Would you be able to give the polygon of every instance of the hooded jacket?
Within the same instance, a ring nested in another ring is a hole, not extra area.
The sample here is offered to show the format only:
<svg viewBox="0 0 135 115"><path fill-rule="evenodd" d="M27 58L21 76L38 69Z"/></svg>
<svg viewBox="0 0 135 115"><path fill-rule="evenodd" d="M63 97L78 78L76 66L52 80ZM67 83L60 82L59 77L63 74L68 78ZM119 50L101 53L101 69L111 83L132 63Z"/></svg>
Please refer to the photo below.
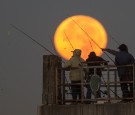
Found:
<svg viewBox="0 0 135 115"><path fill-rule="evenodd" d="M129 53L125 51L120 51L120 52L116 54L115 60L115 64L118 66L124 65L133 64L135 63L135 60L133 56ZM126 75L127 72L130 73L128 72L132 70L132 67L118 67L118 73L120 77L124 75Z"/></svg>
<svg viewBox="0 0 135 115"><path fill-rule="evenodd" d="M101 57L97 56L95 52L91 52L87 59L86 60L88 66L101 66L101 64L107 65L107 61L105 60ZM96 74L100 76L102 75L101 68L97 68L96 70ZM89 74L94 74L94 68L89 68ZM91 62L93 63L90 63Z"/></svg>
<svg viewBox="0 0 135 115"><path fill-rule="evenodd" d="M116 51L111 49L105 49L105 51L109 52L109 53L114 55L115 57L115 65L117 66L121 66L117 68L118 70L118 74L120 78L124 75L128 74L126 73L130 71L127 69L129 67L124 67L124 65L133 64L135 64L135 60L133 56L129 53L128 54L128 49L127 48L123 48L123 45L119 45L122 47L119 47L120 51ZM132 70L132 68L129 69Z"/></svg>
<svg viewBox="0 0 135 115"><path fill-rule="evenodd" d="M84 62L84 59L81 58L81 50L79 49L75 49L73 52L73 56L65 63L64 68L70 68L70 76L69 76L71 81L80 81L81 79L81 75L82 77L83 73L81 73L82 62Z"/></svg>

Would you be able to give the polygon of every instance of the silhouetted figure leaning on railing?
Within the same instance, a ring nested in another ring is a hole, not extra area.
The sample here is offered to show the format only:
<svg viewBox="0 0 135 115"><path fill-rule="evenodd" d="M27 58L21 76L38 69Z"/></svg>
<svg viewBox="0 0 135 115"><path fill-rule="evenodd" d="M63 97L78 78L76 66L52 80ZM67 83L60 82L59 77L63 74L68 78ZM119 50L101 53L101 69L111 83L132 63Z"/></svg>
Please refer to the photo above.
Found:
<svg viewBox="0 0 135 115"><path fill-rule="evenodd" d="M132 101L132 99L125 99L123 98L133 97L133 83L127 83L124 82L127 81L133 81L133 67L131 66L127 66L125 65L134 64L135 62L135 60L133 56L128 52L128 47L124 44L122 44L118 47L119 51L117 51L110 49L103 49L101 50L106 51L114 55L115 57L115 64L117 67L119 77L121 84L120 82L122 92L123 100L121 101L125 102ZM130 88L130 90L128 90L128 84L129 84Z"/></svg>
<svg viewBox="0 0 135 115"><path fill-rule="evenodd" d="M89 68L88 74L86 78L86 83L90 83L90 82L92 83L93 81L96 86L95 82L100 82L96 84L98 85L98 84L100 85L102 73L102 68L96 67L95 69L94 66L100 66L104 64L105 65L107 65L107 61L106 61L101 57L97 56L95 52L90 52L90 54L89 54L87 59L86 60L87 65ZM86 85L87 90L86 95L86 99L91 99L92 92L93 94L94 92L92 90L92 86L88 85ZM96 87L98 88L96 92L95 90L95 94L94 94L96 98L100 98L101 96L100 86ZM91 65L93 68L90 68ZM89 100L88 104L90 102Z"/></svg>
<svg viewBox="0 0 135 115"><path fill-rule="evenodd" d="M81 58L81 50L79 49L75 49L73 52L73 56L65 63L64 68L69 68L70 72L69 79L70 77L71 83L71 91L72 97L75 102L76 100L77 102L78 96L80 100L81 98L81 85L77 85L80 84L81 84L81 78L82 80L81 76L82 78L82 72L81 74L82 70L81 68L82 66L82 62L86 61L85 60Z"/></svg>

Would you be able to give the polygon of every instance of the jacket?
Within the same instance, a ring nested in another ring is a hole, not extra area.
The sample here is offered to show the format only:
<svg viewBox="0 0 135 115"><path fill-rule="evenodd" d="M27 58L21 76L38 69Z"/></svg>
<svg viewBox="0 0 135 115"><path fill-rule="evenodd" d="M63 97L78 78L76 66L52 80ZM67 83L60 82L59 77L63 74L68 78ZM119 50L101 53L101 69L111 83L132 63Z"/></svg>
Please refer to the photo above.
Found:
<svg viewBox="0 0 135 115"><path fill-rule="evenodd" d="M135 60L133 56L129 53L125 51L120 51L120 52L116 54L115 59L115 64L118 66L124 65L133 64L135 63ZM132 71L132 67L118 67L118 73L120 77L123 75L127 74L128 71L128 74L131 69Z"/></svg>
<svg viewBox="0 0 135 115"><path fill-rule="evenodd" d="M83 73L82 72L82 68L81 70L82 64L82 62L86 61L85 60L81 58L81 50L77 49L76 48L73 52L73 56L65 63L64 68L70 68L70 73L69 77L71 81L81 81L81 76L85 74Z"/></svg>
<svg viewBox="0 0 135 115"><path fill-rule="evenodd" d="M105 60L102 58L98 56L91 57L89 56L86 60L86 61L88 64L86 65L91 66L101 66L101 64L103 64L107 65L107 61L106 63ZM102 75L101 68L97 68L96 70L96 74L100 76ZM89 68L89 74L94 74L94 68ZM88 63L91 62L93 63Z"/></svg>

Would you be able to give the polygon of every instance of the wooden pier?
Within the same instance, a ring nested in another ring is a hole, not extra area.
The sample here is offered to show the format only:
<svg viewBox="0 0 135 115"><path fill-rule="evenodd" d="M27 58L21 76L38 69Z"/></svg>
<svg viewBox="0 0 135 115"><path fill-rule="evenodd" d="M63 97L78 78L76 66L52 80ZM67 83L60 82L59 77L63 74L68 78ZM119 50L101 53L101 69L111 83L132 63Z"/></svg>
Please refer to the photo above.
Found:
<svg viewBox="0 0 135 115"><path fill-rule="evenodd" d="M43 115L135 115L135 103L120 103L114 104L110 103L112 104L86 104L70 105L44 105L40 107L40 114Z"/></svg>
<svg viewBox="0 0 135 115"><path fill-rule="evenodd" d="M62 61L60 57L53 55L44 55L43 58L43 90L42 99L42 103L41 105L36 108L38 108L37 115L135 115L135 102L134 104L135 98L135 86L134 89L134 98L133 96L134 101L132 102L124 103L120 103L116 102L112 103L110 100L105 103L95 103L87 104L80 102L75 104L69 103L68 104L61 102L63 101L63 97L62 96L64 92L63 92L64 90L60 87L62 83L63 79L61 75L62 75L62 71L58 68L62 68ZM133 84L135 80L135 79L134 79ZM62 101L59 101L60 100Z"/></svg>

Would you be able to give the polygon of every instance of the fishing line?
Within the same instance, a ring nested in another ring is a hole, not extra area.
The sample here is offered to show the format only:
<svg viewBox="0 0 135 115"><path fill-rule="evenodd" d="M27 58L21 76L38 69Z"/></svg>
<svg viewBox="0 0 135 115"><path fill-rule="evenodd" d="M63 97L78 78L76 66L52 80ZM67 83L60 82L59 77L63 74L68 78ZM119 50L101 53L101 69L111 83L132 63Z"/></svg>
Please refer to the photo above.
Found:
<svg viewBox="0 0 135 115"><path fill-rule="evenodd" d="M56 55L58 55L54 47L53 40L52 42L52 38L53 37L49 36L51 43L52 46L54 51L55 51Z"/></svg>
<svg viewBox="0 0 135 115"><path fill-rule="evenodd" d="M120 97L112 90L109 86L109 90L112 91L113 95L114 93L119 99ZM105 86L107 90L107 85L103 76L101 76L105 85Z"/></svg>
<svg viewBox="0 0 135 115"><path fill-rule="evenodd" d="M72 48L74 50L75 50L72 44L68 38L68 37L64 31L64 33L65 35ZM81 66L82 64L82 63L79 57L78 56L78 61L79 59ZM75 52L76 54L77 56L77 52Z"/></svg>
<svg viewBox="0 0 135 115"><path fill-rule="evenodd" d="M89 38L88 39L88 40L92 49L93 52L94 50L92 44Z"/></svg>
<svg viewBox="0 0 135 115"><path fill-rule="evenodd" d="M11 26L20 32L25 35L31 40L37 44L48 52L53 55L56 55L53 53L45 47L40 43L34 39L29 35L14 25L12 24L10 24ZM64 63L65 63L63 60L61 61Z"/></svg>
<svg viewBox="0 0 135 115"><path fill-rule="evenodd" d="M34 39L29 35L14 25L12 24L10 24L11 26L20 32L25 35L34 42L40 46L48 52L53 55L55 55L53 53L41 44L37 41Z"/></svg>
<svg viewBox="0 0 135 115"><path fill-rule="evenodd" d="M110 37L113 41L114 39L114 41L119 47L120 43L108 32L108 35L110 36L109 39Z"/></svg>
<svg viewBox="0 0 135 115"><path fill-rule="evenodd" d="M68 38L68 37L65 32L64 30L64 33L67 39L71 46L74 51L75 49L74 48L72 44ZM79 57L77 57L80 63L79 65L80 67L82 64L82 63ZM77 52L75 50L76 55L77 55ZM80 65L80 64L81 64L81 65Z"/></svg>
<svg viewBox="0 0 135 115"><path fill-rule="evenodd" d="M91 37L79 24L73 19L71 20L73 20L75 24L77 24L80 29L93 41L98 47L102 50L102 49ZM106 52L104 52L111 60L114 64L116 63L109 57L109 56ZM107 83L105 82L104 80L105 84ZM114 93L113 90L112 92Z"/></svg>
<svg viewBox="0 0 135 115"><path fill-rule="evenodd" d="M73 22L77 25L78 25L78 26L88 37L89 38L102 50L102 49L92 38L80 25L73 19L71 18ZM107 53L105 52L104 52L107 56L110 60L111 59L111 60L115 65L115 63Z"/></svg>
<svg viewBox="0 0 135 115"><path fill-rule="evenodd" d="M40 46L51 54L54 55L53 53L41 44L37 41L34 39L29 35L14 25L12 24L10 24L11 26L20 32L25 35L31 40ZM68 84L68 81L66 77L65 78L65 79ZM63 60L61 61L64 63L65 63ZM51 38L50 37L50 39L51 39ZM69 89L70 89L70 88L69 87Z"/></svg>
<svg viewBox="0 0 135 115"><path fill-rule="evenodd" d="M64 30L64 33L67 39L71 46L74 52L74 50L75 50L73 46L68 38L68 37L65 32Z"/></svg>

